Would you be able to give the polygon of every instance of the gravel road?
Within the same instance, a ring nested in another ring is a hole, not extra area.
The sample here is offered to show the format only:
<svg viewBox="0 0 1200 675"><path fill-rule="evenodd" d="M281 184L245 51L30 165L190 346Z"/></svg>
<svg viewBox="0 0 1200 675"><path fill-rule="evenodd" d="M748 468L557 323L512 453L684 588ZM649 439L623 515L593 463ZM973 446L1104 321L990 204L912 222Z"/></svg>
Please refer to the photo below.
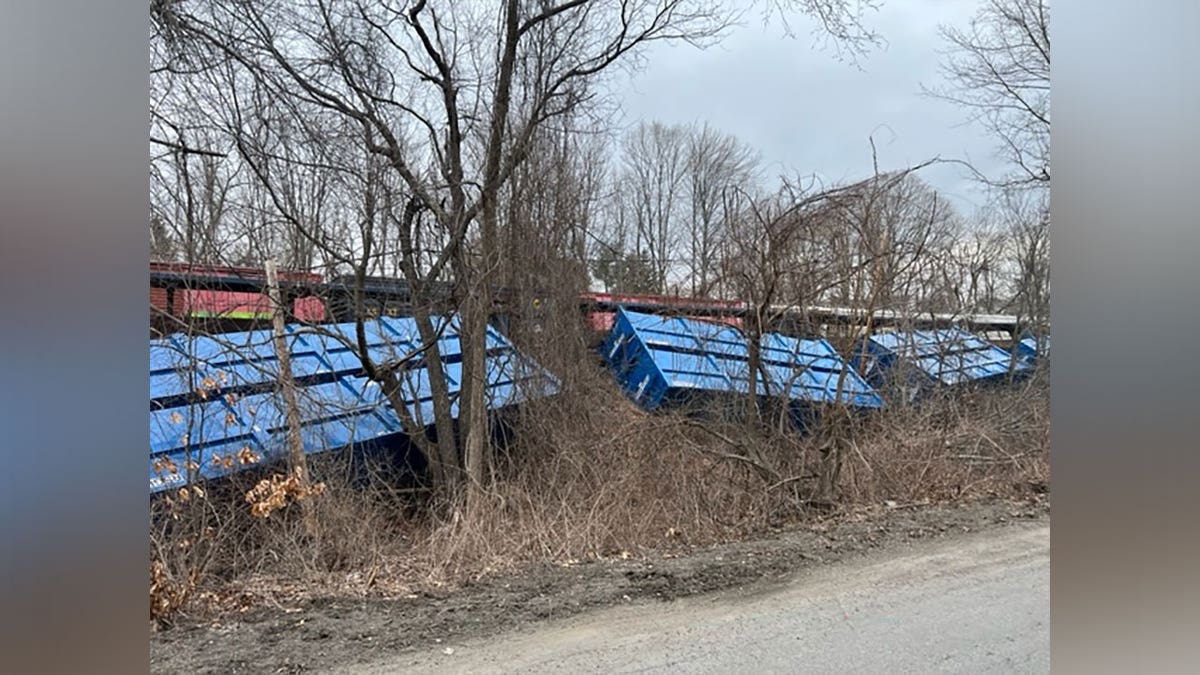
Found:
<svg viewBox="0 0 1200 675"><path fill-rule="evenodd" d="M681 599L668 603L637 602L476 640L454 641L348 668L345 673L440 672L501 673L600 672L777 673L910 673L1037 673L1049 671L1049 526L1044 522L1032 522L942 541L925 542L899 555L893 551L810 570L791 580L754 590Z"/></svg>

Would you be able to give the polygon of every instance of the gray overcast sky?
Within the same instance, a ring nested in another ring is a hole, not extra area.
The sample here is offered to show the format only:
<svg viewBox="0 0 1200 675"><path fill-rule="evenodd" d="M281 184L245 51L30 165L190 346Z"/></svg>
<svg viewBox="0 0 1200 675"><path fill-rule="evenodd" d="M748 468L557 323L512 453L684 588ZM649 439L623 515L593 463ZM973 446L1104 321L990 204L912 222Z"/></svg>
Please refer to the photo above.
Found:
<svg viewBox="0 0 1200 675"><path fill-rule="evenodd" d="M952 104L920 95L920 86L942 83L938 69L944 44L938 33L938 24L965 26L977 7L977 0L886 0L881 10L868 16L869 23L888 43L858 61L859 68L838 60L833 48L814 44L813 22L804 16L789 19L796 37L786 37L778 20L764 27L758 14L751 15L719 45L702 51L685 45L652 47L646 68L619 90L628 126L642 119L676 123L703 121L737 136L761 152L769 176L787 173L817 174L828 180L859 179L872 173L868 136L874 135L881 169L896 168L936 156L969 160L989 174L1002 166L994 157L994 142L975 124L964 125L966 112ZM958 166L944 165L925 169L922 175L967 215L986 198Z"/></svg>

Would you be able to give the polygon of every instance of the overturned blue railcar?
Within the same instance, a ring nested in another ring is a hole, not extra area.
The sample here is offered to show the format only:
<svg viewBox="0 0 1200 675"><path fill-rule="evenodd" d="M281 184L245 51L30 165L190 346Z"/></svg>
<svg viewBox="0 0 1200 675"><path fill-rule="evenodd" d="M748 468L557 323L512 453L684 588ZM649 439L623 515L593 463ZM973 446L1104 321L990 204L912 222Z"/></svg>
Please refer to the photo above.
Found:
<svg viewBox="0 0 1200 675"><path fill-rule="evenodd" d="M284 454L287 427L284 403L277 391L278 365L271 331L252 331L208 336L173 335L150 341L150 493L154 493L201 480L217 478L257 466ZM288 325L286 335L305 452L316 453L353 447L384 446L406 440L403 426L378 383L367 379L353 347L358 344L355 323L320 326ZM433 424L433 406L428 373L418 351L421 343L414 318L383 318L365 323L367 351L376 364L394 364L400 374L406 407L418 425L425 427ZM502 334L490 329L487 337L488 405L493 411L556 392L560 384L549 372L517 350ZM435 318L443 369L452 399L451 415L458 417L457 393L462 376L462 358L456 319Z"/></svg>
<svg viewBox="0 0 1200 675"><path fill-rule="evenodd" d="M749 351L746 336L732 327L683 318L640 313L619 308L612 329L600 347L603 356L627 395L646 410L654 410L664 405L724 395L750 393ZM849 367L826 340L801 340L777 334L766 334L760 344L760 374L755 380L755 393L761 397L780 397L792 401L794 415L811 404L837 402L861 408L879 408L884 403L873 388Z"/></svg>
<svg viewBox="0 0 1200 675"><path fill-rule="evenodd" d="M1020 340L1017 345L1017 353L1024 361L1032 365L1045 361L1049 358L1049 351L1050 339L1048 335L1040 337L1029 336Z"/></svg>
<svg viewBox="0 0 1200 675"><path fill-rule="evenodd" d="M863 340L855 350L852 361L858 370L877 388L901 386L914 398L934 386L954 386L972 382L993 382L1024 375L1031 369L1027 362L959 327L925 331L877 333Z"/></svg>

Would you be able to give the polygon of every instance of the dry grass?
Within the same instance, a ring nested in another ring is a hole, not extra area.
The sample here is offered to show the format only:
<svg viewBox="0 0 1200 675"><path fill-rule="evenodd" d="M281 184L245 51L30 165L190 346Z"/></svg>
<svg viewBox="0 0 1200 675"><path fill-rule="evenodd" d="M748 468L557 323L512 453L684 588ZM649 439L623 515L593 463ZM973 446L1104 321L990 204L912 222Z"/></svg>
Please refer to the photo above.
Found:
<svg viewBox="0 0 1200 675"><path fill-rule="evenodd" d="M264 518L251 517L243 497L253 478L210 488L203 498L154 506L151 616L165 621L181 612L240 609L262 603L284 605L312 596L378 595L395 597L465 582L539 562L563 564L586 559L667 551L748 537L810 518L830 516L829 507L815 511L817 479L834 451L842 456L833 516L858 506L891 502L907 504L993 496L1020 496L1048 485L1048 384L1043 374L1018 384L963 391L874 414L818 424L807 436L737 422L699 421L680 412L646 414L626 400L606 373L591 363L570 370L563 390L587 395L564 395L527 405L512 422L518 439L498 454L489 491L470 503L463 500L431 509L419 493L398 492L394 481L379 479L352 486L332 458L312 468L328 488L311 499L319 528L309 533L292 505Z"/></svg>
<svg viewBox="0 0 1200 675"><path fill-rule="evenodd" d="M849 446L842 484L844 499L852 503L877 503L887 500L910 503L993 496L1019 496L1049 489L1049 387L1043 372L1024 382L963 392L888 411L867 427Z"/></svg>

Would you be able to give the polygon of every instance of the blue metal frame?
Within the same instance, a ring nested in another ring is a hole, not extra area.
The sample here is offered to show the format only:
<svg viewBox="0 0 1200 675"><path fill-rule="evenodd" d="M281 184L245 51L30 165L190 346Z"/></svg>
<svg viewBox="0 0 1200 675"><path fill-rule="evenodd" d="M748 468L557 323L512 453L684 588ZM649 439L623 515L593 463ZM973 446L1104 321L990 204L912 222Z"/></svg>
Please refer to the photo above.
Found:
<svg viewBox="0 0 1200 675"><path fill-rule="evenodd" d="M278 366L270 331L251 331L210 337L175 335L150 342L150 493L186 485L189 481L219 478L282 455L286 434L285 413L275 394ZM354 322L319 327L288 325L287 335L300 412L305 451L312 454L352 446L389 443L404 435L403 427L378 384L363 377L361 365L350 345L357 345ZM559 381L532 360L518 352L504 336L490 327L487 335L488 406L494 410L558 392ZM421 343L414 318L383 318L365 323L368 352L377 363L397 362L414 353ZM401 368L409 411L422 427L432 425L433 416L428 374L419 355ZM458 417L457 396L462 370L457 320L449 319L438 343L452 400L451 415ZM445 319L433 318L435 327Z"/></svg>
<svg viewBox="0 0 1200 675"><path fill-rule="evenodd" d="M1049 354L1049 343L1050 339L1048 335L1040 338L1033 336L1029 336L1020 340L1017 345L1017 354L1028 363L1033 364L1048 358ZM1041 344L1039 350L1039 340Z"/></svg>
<svg viewBox="0 0 1200 675"><path fill-rule="evenodd" d="M867 381L847 362L842 358L828 341L823 339L798 339L775 333L767 333L762 338L761 357L775 375L774 381L791 383L791 398L824 403L839 402L861 408L881 408L885 403Z"/></svg>
<svg viewBox="0 0 1200 675"><path fill-rule="evenodd" d="M899 377L900 383L921 388L930 384L952 386L971 381L997 381L1012 375L1021 376L1029 370L1029 365L1019 358L1015 360L1012 354L962 329L950 328L935 330L875 334L864 340L855 350L852 362L871 384L877 387L896 382L898 370L903 371Z"/></svg>
<svg viewBox="0 0 1200 675"><path fill-rule="evenodd" d="M668 401L687 398L696 392L749 393L749 352L744 334L731 327L677 317L667 317L631 311L619 306L611 331L599 348L626 393L646 410L655 410ZM766 334L762 338L761 367L767 377L756 377L756 394L780 396L802 403L833 402L837 399L838 380L844 370L840 402L860 407L875 408L883 405L883 401L862 378L849 367L826 340L799 340L776 334Z"/></svg>

